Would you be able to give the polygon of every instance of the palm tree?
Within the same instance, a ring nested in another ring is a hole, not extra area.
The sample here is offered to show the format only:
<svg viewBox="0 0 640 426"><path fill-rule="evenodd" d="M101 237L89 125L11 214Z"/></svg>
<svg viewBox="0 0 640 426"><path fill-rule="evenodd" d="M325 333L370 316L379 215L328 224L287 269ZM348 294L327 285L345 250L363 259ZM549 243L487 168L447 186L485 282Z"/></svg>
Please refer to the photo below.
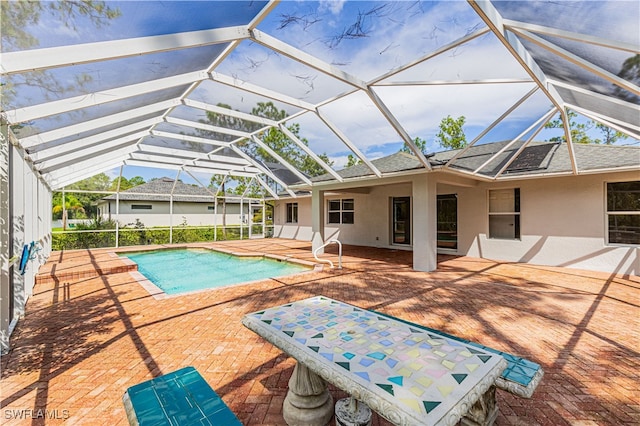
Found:
<svg viewBox="0 0 640 426"><path fill-rule="evenodd" d="M62 219L63 226L63 230L67 230L67 223L70 210L73 214L70 216L74 217L80 213L84 214L85 211L81 202L77 198L72 195L65 194L64 199L65 199L64 208L62 202L62 193L57 193L53 198L52 214L56 215L60 215Z"/></svg>

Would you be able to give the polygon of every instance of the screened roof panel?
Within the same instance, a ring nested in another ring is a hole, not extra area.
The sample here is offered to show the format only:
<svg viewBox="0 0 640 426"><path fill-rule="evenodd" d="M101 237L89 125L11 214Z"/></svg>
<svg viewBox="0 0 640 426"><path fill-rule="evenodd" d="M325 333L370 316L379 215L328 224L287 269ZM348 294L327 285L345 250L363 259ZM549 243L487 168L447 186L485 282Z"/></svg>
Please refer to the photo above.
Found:
<svg viewBox="0 0 640 426"><path fill-rule="evenodd" d="M36 75L41 82L40 86L32 86L27 90L20 90L20 97L13 98L6 105L8 110L55 100L70 98L107 90L123 86L128 86L149 81L207 69L211 63L212 59L218 56L224 49L226 45L211 45L177 51L165 52L125 58L53 69Z"/></svg>
<svg viewBox="0 0 640 426"><path fill-rule="evenodd" d="M454 44L448 49L429 59L391 76L376 84L389 84L394 82L398 84L414 82L421 83L456 82L494 80L532 80L516 60L490 32L460 44ZM468 66L471 62L475 66ZM493 59L487 62L488 57Z"/></svg>
<svg viewBox="0 0 640 426"><path fill-rule="evenodd" d="M259 175L277 192L290 189L277 173L294 175L299 181L309 184L306 175L326 174L330 180L341 180L350 174L336 174L350 154L362 161L365 172L380 177L394 169L395 159L380 170L372 161L392 155L417 137L428 141L426 152L437 151L436 136L441 118L464 116L467 141L474 141L473 153L485 145L494 150L496 141L525 140L548 120L550 108L576 110L582 119L595 119L638 138L640 127L638 60L640 56L639 3L622 1L574 2L511 1L507 2L414 2L396 1L296 2L212 1L173 1L107 2L108 13L90 3L91 16L81 13L74 2L25 3L37 19L21 22L11 10L19 3L4 2L8 19L0 24L18 31L2 31L3 114L33 163L53 185L65 184L100 168L88 160L97 153L104 167L123 163L186 170L183 165L226 168L225 157L251 165L248 176ZM480 178L508 175L505 164L516 164L521 175L536 155L520 142L469 171ZM581 159L562 148L568 163L555 169L579 172ZM428 170L432 165L417 151L415 160ZM465 157L450 166L464 167ZM70 167L67 177L59 167ZM525 160L513 158L526 152Z"/></svg>
<svg viewBox="0 0 640 426"><path fill-rule="evenodd" d="M638 17L640 13L640 4L634 0L594 1L563 1L553 2L536 0L516 1L493 1L493 5L503 18L588 35L634 44L638 45Z"/></svg>
<svg viewBox="0 0 640 426"><path fill-rule="evenodd" d="M21 22L16 19L16 25L24 25L23 30L38 42L29 48L44 48L131 38L170 34L248 24L267 3L266 1L199 1L108 1L104 3L115 16L110 17L105 13L93 13L91 17L79 12L79 6L70 2L62 3L62 7L56 2L43 2L39 5L35 5L31 15L38 13L40 19L36 22ZM6 52L24 50L9 39L3 37L2 50ZM17 41L24 43L23 38ZM62 9L61 13L55 12Z"/></svg>
<svg viewBox="0 0 640 426"><path fill-rule="evenodd" d="M539 46L524 40L523 43L528 50L536 58L536 62L549 78L574 85L578 87L598 93L615 97L619 97L618 91L629 93L628 91L578 65L558 56ZM615 68L620 67L616 73L621 73L624 61L631 56L626 52L621 52L617 56L615 64L610 65Z"/></svg>
<svg viewBox="0 0 640 426"><path fill-rule="evenodd" d="M227 78L224 83L216 81L208 80L203 81L187 98L188 99L216 106L222 104L232 108L230 109L253 115L253 110L257 107L258 103L272 102L278 110L284 110L290 115L294 114L302 110L300 106L268 96L260 92L261 87L250 86L243 81L223 74L222 76ZM233 83L238 85L236 86L229 85ZM271 94L278 95L276 92Z"/></svg>
<svg viewBox="0 0 640 426"><path fill-rule="evenodd" d="M464 2L371 2L347 1L343 2L280 2L268 19L262 22L258 28L283 41L365 80L369 80L407 63L471 32L484 24Z"/></svg>
<svg viewBox="0 0 640 426"><path fill-rule="evenodd" d="M242 81L266 89L277 92L290 97L315 104L348 90L350 86L338 80L319 71L308 65L289 58L257 43L245 40L240 43L223 63L215 71ZM286 70L286 76L282 76L283 70Z"/></svg>
<svg viewBox="0 0 640 426"><path fill-rule="evenodd" d="M631 102L618 102L604 98L587 93L574 90L567 89L563 87L557 87L558 92L561 94L568 104L577 106L593 113L613 118L617 124L628 123L631 128L635 129L636 134L640 134L640 112L637 105L635 105ZM637 103L638 97L635 97Z"/></svg>

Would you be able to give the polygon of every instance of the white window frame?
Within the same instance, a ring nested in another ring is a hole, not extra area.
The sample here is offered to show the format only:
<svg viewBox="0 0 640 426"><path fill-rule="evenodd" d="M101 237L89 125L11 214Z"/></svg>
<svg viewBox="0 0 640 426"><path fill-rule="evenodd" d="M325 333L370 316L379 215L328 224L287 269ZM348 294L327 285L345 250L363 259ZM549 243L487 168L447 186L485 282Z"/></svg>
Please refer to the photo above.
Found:
<svg viewBox="0 0 640 426"><path fill-rule="evenodd" d="M293 202L295 203L286 203L285 210L285 223L298 223L298 211L299 207L297 202Z"/></svg>
<svg viewBox="0 0 640 426"><path fill-rule="evenodd" d="M519 187L515 187L513 188L501 188L488 190L487 195L487 211L488 215L487 232L488 239L514 241L520 241L522 236L521 224L521 191ZM499 216L514 216L515 226L513 238L491 236L491 218ZM507 211L491 212L491 193L501 191L509 191L507 190L513 191L514 197L514 203L512 211Z"/></svg>
<svg viewBox="0 0 640 426"><path fill-rule="evenodd" d="M327 224L335 225L338 224L343 224L350 225L355 224L355 198L345 198L343 199L333 199L327 200ZM345 213L349 213L353 216L353 220L349 222L345 222ZM331 221L331 213L336 214L337 212L340 221ZM339 202L339 209L332 209L332 203L336 203L334 202ZM345 204L349 202L353 205L353 209L346 209Z"/></svg>
<svg viewBox="0 0 640 426"><path fill-rule="evenodd" d="M612 184L613 185L622 183L633 182L639 182L634 180L630 180L626 181L605 182L604 189L605 196L604 201L605 222L604 224L605 228L606 242L607 245L634 247L639 246L640 244L616 242L611 242L610 236L610 232L609 221L610 216L623 215L640 215L640 210L634 211L609 211L609 185Z"/></svg>

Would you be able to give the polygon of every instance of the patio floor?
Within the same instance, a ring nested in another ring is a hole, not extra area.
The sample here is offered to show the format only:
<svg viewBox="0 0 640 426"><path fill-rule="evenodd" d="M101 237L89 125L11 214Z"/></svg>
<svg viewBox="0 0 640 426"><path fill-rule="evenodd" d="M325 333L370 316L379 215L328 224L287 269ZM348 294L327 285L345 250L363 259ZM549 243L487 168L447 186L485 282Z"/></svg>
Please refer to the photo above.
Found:
<svg viewBox="0 0 640 426"><path fill-rule="evenodd" d="M245 425L283 425L282 404L295 361L241 325L242 315L259 309L320 294L432 327L540 363L546 375L531 399L521 399L498 389L499 425L640 425L640 278L569 269L545 267L449 256L440 256L437 270L428 274L411 270L411 252L344 246L343 271L325 269L301 275L156 300L106 250L55 252L41 270L44 275L54 273L56 278L39 282L11 339L11 351L1 358L0 408L1 424L127 424L121 398L127 387L188 365L194 365ZM263 252L312 260L310 242L269 239L205 244L241 252ZM373 425L388 425L386 421L374 415ZM341 391L331 388L335 400L345 396ZM324 257L337 261L334 247Z"/></svg>

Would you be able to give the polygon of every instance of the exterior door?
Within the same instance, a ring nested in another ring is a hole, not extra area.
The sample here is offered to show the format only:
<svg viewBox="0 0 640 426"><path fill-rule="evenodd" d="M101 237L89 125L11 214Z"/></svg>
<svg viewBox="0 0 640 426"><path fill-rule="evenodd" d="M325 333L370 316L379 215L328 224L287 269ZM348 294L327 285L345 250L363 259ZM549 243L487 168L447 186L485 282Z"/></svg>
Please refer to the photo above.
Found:
<svg viewBox="0 0 640 426"><path fill-rule="evenodd" d="M457 250L457 194L449 194L445 195L437 195L437 248L446 249Z"/></svg>
<svg viewBox="0 0 640 426"><path fill-rule="evenodd" d="M392 200L392 244L398 244L411 245L411 230L410 225L411 221L410 212L410 197L394 197Z"/></svg>

